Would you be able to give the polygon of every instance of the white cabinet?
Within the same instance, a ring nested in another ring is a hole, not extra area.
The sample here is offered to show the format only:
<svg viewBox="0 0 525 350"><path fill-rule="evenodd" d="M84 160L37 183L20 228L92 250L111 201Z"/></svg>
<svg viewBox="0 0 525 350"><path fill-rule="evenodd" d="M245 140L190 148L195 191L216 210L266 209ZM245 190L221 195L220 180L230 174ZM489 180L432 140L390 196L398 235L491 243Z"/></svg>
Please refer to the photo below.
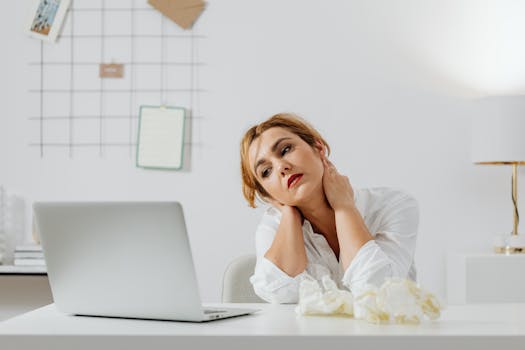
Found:
<svg viewBox="0 0 525 350"><path fill-rule="evenodd" d="M447 257L447 266L446 270L447 276L447 299L449 304L480 303L507 303L516 302L525 303L525 278L523 278L525 271L525 254L518 255L484 254L473 254L451 253Z"/></svg>

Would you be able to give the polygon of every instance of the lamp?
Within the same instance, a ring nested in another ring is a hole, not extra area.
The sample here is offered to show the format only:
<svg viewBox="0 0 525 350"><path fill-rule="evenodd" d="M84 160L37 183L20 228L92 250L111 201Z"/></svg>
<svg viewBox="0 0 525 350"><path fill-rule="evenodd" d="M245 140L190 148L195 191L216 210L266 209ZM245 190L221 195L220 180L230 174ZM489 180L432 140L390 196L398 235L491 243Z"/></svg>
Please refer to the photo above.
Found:
<svg viewBox="0 0 525 350"><path fill-rule="evenodd" d="M511 197L513 205L514 224L512 232L508 234L497 235L494 244L494 249L496 253L510 254L515 253L525 253L525 236L518 233L519 218L517 185L518 165L525 165L525 96L496 96L480 100L482 108L479 115L472 118L472 161L476 164L501 165L512 165Z"/></svg>

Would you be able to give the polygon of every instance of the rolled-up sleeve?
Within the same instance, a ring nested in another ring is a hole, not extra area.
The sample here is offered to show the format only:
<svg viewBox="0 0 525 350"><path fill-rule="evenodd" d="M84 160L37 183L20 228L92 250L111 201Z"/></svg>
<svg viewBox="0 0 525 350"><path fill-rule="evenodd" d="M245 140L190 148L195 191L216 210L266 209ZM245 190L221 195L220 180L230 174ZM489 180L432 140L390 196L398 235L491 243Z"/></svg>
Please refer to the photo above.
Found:
<svg viewBox="0 0 525 350"><path fill-rule="evenodd" d="M254 273L250 278L253 287L256 294L265 301L272 303L298 303L298 297L299 285L303 278L308 276L306 271L292 278L264 256L272 243L278 227L280 218L276 215L272 215L266 212L257 229L255 237L257 262Z"/></svg>
<svg viewBox="0 0 525 350"><path fill-rule="evenodd" d="M377 224L370 225L377 227L372 234L374 238L362 246L344 273L342 280L343 284L355 294L359 294L371 284L379 287L387 277L394 277L407 278L414 259L419 218L419 210L417 201L411 196L405 193L399 192L394 196L389 197L384 205L380 210L380 214L376 215Z"/></svg>

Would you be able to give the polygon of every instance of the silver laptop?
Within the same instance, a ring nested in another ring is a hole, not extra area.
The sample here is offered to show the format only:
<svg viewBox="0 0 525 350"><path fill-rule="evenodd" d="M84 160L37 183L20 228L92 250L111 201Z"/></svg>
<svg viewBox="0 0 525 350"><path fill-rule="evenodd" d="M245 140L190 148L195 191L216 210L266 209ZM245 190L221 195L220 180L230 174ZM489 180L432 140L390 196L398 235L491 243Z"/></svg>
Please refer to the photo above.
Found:
<svg viewBox="0 0 525 350"><path fill-rule="evenodd" d="M166 320L201 322L249 314L258 311L252 309L206 308L202 306L181 204L176 202L81 202L36 202L33 206L37 227L40 234L54 302L59 310L67 314Z"/></svg>

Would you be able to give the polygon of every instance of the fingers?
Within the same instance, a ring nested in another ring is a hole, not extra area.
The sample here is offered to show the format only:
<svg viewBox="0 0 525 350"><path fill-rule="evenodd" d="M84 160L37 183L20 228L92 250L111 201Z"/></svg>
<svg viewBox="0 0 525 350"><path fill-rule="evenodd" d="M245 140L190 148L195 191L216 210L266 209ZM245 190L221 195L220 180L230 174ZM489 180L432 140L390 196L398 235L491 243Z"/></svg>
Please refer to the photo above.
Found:
<svg viewBox="0 0 525 350"><path fill-rule="evenodd" d="M321 159L323 163L326 167L330 166L331 162L329 161L324 153L321 153Z"/></svg>
<svg viewBox="0 0 525 350"><path fill-rule="evenodd" d="M327 170L332 173L336 173L337 171L337 170L333 163L328 160L324 155L322 158L323 164L326 170Z"/></svg>
<svg viewBox="0 0 525 350"><path fill-rule="evenodd" d="M330 166L330 164L326 158L323 158L323 165L326 173L331 174L335 173L334 172L334 167L332 166Z"/></svg>
<svg viewBox="0 0 525 350"><path fill-rule="evenodd" d="M336 174L338 173L336 168L333 163L329 160L328 159L325 153L325 146L319 141L317 141L317 144L320 150L321 159L323 163L324 168L331 174Z"/></svg>
<svg viewBox="0 0 525 350"><path fill-rule="evenodd" d="M330 167L331 165L331 167L335 167L331 161L327 158L324 152L319 153L321 154L321 158L324 164Z"/></svg>
<svg viewBox="0 0 525 350"><path fill-rule="evenodd" d="M327 160L323 155L321 159L323 163L323 166L326 168L328 168L328 165Z"/></svg>

